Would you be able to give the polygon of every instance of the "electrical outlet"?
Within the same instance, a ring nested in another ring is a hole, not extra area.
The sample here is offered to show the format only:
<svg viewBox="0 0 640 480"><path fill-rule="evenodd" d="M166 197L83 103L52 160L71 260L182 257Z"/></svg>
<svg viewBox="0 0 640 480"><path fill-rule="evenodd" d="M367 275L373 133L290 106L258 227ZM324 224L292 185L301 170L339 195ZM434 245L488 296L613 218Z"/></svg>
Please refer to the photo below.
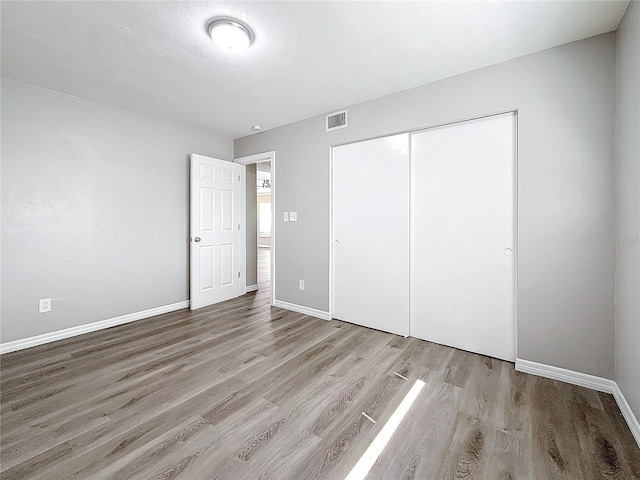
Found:
<svg viewBox="0 0 640 480"><path fill-rule="evenodd" d="M305 289L305 284L304 280L299 280L299 290L304 291Z"/></svg>
<svg viewBox="0 0 640 480"><path fill-rule="evenodd" d="M289 212L284 212L283 217L283 221L285 222L289 222Z"/></svg>
<svg viewBox="0 0 640 480"><path fill-rule="evenodd" d="M292 222L297 222L297 212L293 211L289 213L289 221Z"/></svg>
<svg viewBox="0 0 640 480"><path fill-rule="evenodd" d="M46 299L40 299L39 302L39 313L51 312L51 300L52 299L48 298Z"/></svg>

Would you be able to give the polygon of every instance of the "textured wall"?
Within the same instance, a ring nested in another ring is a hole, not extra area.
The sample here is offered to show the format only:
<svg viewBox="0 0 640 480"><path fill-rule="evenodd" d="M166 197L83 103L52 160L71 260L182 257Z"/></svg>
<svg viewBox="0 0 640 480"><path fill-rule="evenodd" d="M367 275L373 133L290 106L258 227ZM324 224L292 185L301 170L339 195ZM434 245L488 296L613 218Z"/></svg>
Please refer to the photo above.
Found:
<svg viewBox="0 0 640 480"><path fill-rule="evenodd" d="M2 343L182 301L188 300L188 235L189 153L199 153L229 160L233 155L231 140L188 128L3 78L2 87ZM50 313L38 314L38 299L51 297L53 309Z"/></svg>
<svg viewBox="0 0 640 480"><path fill-rule="evenodd" d="M615 34L606 34L537 53L350 107L348 128L325 133L323 115L235 140L236 157L275 149L278 158L276 230L276 299L325 311L329 310L330 146L513 109L519 110L518 208L519 212L518 357L609 378L614 376L614 250L601 239L614 234L614 194L613 185L615 82ZM298 211L298 224L282 223L282 211ZM381 171L379 184L371 187L376 191L384 193L384 175ZM297 279L306 279L306 291L297 290Z"/></svg>

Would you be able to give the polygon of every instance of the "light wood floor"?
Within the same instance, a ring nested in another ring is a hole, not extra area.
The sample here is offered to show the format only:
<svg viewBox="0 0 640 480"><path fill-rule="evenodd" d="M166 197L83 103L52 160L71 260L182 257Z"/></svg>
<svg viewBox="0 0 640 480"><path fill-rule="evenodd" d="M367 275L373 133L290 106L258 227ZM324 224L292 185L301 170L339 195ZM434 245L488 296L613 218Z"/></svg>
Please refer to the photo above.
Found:
<svg viewBox="0 0 640 480"><path fill-rule="evenodd" d="M514 371L509 363L419 340L407 339L337 321L324 321L268 306L268 276L261 268L259 292L194 312L185 310L1 356L1 470L3 479L129 479L344 479L418 377L427 383L371 472L368 479L553 479L640 478L640 453L611 396ZM266 268L268 251L261 249L260 264ZM362 415L363 411L377 421L375 425Z"/></svg>

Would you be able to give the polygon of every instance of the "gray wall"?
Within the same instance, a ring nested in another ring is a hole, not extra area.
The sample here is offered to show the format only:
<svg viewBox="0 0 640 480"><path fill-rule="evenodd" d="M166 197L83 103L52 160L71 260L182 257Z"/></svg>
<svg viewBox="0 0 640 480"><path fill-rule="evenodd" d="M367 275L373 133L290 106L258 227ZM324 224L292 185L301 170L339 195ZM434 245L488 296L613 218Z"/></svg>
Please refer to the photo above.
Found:
<svg viewBox="0 0 640 480"><path fill-rule="evenodd" d="M2 343L186 300L188 295L188 154L194 152L231 160L233 155L233 141L200 131L2 78ZM38 315L38 299L52 297L53 312Z"/></svg>
<svg viewBox="0 0 640 480"><path fill-rule="evenodd" d="M257 164L246 165L246 286L257 285L257 199L256 176Z"/></svg>
<svg viewBox="0 0 640 480"><path fill-rule="evenodd" d="M329 146L517 108L519 113L519 228L518 357L608 378L614 377L614 249L602 243L602 237L614 234L614 180L615 34L607 34L566 45L350 107L348 128L328 133L324 132L324 115L235 140L235 154L239 157L275 149L277 157L276 287L277 299L325 311L329 308L329 235L330 219ZM282 223L282 211L298 211L298 223ZM306 279L306 291L297 290L297 279ZM384 192L384 178L381 174L379 189Z"/></svg>
<svg viewBox="0 0 640 480"><path fill-rule="evenodd" d="M616 244L616 380L636 417L640 418L640 228L640 79L640 2L631 2L618 30L617 125L617 216Z"/></svg>

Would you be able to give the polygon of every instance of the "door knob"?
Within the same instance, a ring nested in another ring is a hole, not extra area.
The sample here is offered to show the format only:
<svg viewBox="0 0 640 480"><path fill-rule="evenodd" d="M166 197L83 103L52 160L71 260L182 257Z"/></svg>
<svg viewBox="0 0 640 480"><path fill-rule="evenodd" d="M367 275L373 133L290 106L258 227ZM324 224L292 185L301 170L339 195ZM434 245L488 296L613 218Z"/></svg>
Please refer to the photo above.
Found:
<svg viewBox="0 0 640 480"><path fill-rule="evenodd" d="M507 256L511 256L512 254L512 249L508 248L505 248L504 250L504 254Z"/></svg>
<svg viewBox="0 0 640 480"><path fill-rule="evenodd" d="M339 241L337 240L335 240L334 243L335 246L338 246L339 245Z"/></svg>
<svg viewBox="0 0 640 480"><path fill-rule="evenodd" d="M201 238L199 237L194 237L194 242L196 242L196 243L201 241Z"/></svg>

